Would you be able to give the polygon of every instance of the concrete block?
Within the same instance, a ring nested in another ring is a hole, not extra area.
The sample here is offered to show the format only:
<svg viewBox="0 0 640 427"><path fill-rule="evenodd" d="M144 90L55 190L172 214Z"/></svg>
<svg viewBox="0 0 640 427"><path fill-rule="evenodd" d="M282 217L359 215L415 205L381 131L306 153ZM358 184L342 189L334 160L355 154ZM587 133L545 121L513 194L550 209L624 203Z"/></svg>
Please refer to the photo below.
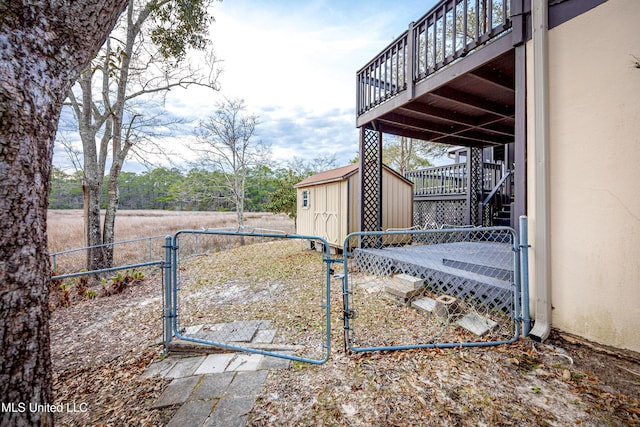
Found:
<svg viewBox="0 0 640 427"><path fill-rule="evenodd" d="M447 295L442 294L436 298L436 306L434 312L437 316L442 317L447 317L451 314L455 313L457 309L457 301L454 297Z"/></svg>
<svg viewBox="0 0 640 427"><path fill-rule="evenodd" d="M463 328L468 330L478 336L482 336L484 335L498 326L497 322L487 318L479 315L475 313L469 313L455 323Z"/></svg>
<svg viewBox="0 0 640 427"><path fill-rule="evenodd" d="M420 289L415 289L414 284L404 281L391 279L385 283L384 289L387 294L392 297L401 301L402 302L406 302L411 299L419 295L423 291Z"/></svg>
<svg viewBox="0 0 640 427"><path fill-rule="evenodd" d="M413 301L411 304L411 307L424 314L429 315L433 315L437 305L437 300L425 297Z"/></svg>
<svg viewBox="0 0 640 427"><path fill-rule="evenodd" d="M415 289L422 289L425 285L425 280L421 278L402 273L403 274L398 274L393 276L393 280L403 282L409 285Z"/></svg>

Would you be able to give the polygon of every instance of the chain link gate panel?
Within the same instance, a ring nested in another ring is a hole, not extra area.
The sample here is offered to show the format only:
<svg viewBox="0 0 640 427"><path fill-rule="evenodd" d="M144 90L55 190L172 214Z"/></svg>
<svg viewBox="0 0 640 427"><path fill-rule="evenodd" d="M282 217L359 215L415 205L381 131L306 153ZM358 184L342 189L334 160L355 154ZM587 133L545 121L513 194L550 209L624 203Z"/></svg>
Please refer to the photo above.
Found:
<svg viewBox="0 0 640 427"><path fill-rule="evenodd" d="M516 341L519 335L520 298L519 244L514 230L505 227L475 228L470 227L444 230L401 231L354 233L346 237L344 244L343 304L346 342L353 351L395 350L421 348L495 345ZM383 243L375 248L358 247L357 243L364 235Z"/></svg>
<svg viewBox="0 0 640 427"><path fill-rule="evenodd" d="M323 363L328 359L330 350L330 296L331 262L326 241L320 237L262 233L252 233L212 230L178 232L167 242L167 253L171 260L165 275L165 346L185 346L210 345L224 349L258 354L317 364ZM208 248L209 253L203 255L183 257L181 250L197 243L202 248Z"/></svg>

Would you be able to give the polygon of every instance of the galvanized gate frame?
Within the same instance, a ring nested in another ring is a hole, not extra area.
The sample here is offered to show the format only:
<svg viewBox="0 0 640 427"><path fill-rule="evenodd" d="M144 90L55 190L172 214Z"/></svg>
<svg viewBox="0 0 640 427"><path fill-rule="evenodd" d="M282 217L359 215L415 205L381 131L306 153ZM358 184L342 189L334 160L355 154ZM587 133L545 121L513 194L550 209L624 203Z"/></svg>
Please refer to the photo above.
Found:
<svg viewBox="0 0 640 427"><path fill-rule="evenodd" d="M331 332L330 327L331 323L330 314L330 287L332 270L331 265L342 261L342 259L331 259L328 242L321 237L267 232L247 232L224 230L181 230L172 235L165 236L165 260L162 266L163 272L163 286L164 290L163 297L163 335L166 355L169 350L169 344L173 338L235 351L239 351L281 358L313 364L323 364L328 360L330 353ZM325 271L326 277L324 291L325 302L322 306L326 320L323 345L324 357L316 359L295 356L288 354L247 347L232 345L226 343L209 341L183 335L178 328L178 293L179 287L177 271L178 263L179 237L185 234L208 235L222 235L238 237L258 237L278 239L289 239L317 241L323 245L322 260L325 265Z"/></svg>
<svg viewBox="0 0 640 427"><path fill-rule="evenodd" d="M350 297L352 293L349 286L348 261L350 253L348 245L349 240L355 236L374 236L381 239L383 235L400 234L404 232L362 232L349 234L344 240L343 257L333 259L330 255L330 247L327 241L321 237L305 235L207 230L182 230L165 237L165 260L161 267L163 271L163 335L166 353L173 337L187 341L213 346L235 351L241 351L319 365L328 361L330 354L331 332L331 278L341 279L343 304L342 308L345 350L349 349L354 352L366 352L428 348L447 348L493 346L515 342L522 335L527 336L531 328L531 320L529 310L528 267L528 245L527 220L524 216L520 218L520 237L513 229L504 227L492 227L496 229L508 229L513 235L512 250L516 255L513 286L515 334L510 340L486 342L437 343L363 348L356 348L351 345L349 334L351 328L350 323L355 314L350 305ZM325 265L325 303L322 307L326 319L323 348L325 352L324 357L317 359L305 358L282 353L209 341L182 335L178 329L178 309L177 302L178 280L177 276L178 256L178 236L188 234L204 234L291 239L319 241L323 244L322 260ZM334 263L343 263L343 273L334 275L332 267Z"/></svg>
<svg viewBox="0 0 640 427"><path fill-rule="evenodd" d="M531 320L529 311L528 266L528 247L527 218L523 215L520 219L520 235L513 229L509 227L495 227L475 228L475 230L498 230L511 232L513 237L511 249L514 253L514 279L511 285L513 290L513 299L515 332L511 339L498 341L475 342L437 343L406 345L397 345L355 348L350 339L351 320L356 318L357 314L350 304L350 300L353 293L350 287L348 261L350 254L349 240L355 239L381 242L384 236L405 234L407 231L354 232L345 237L343 248L344 275L341 275L342 283L344 334L345 347L354 352L369 352L403 350L428 348L486 347L512 343L517 341L521 335L528 336L531 326ZM459 231L459 229L443 229L441 230L429 230L413 231L417 233L433 233Z"/></svg>

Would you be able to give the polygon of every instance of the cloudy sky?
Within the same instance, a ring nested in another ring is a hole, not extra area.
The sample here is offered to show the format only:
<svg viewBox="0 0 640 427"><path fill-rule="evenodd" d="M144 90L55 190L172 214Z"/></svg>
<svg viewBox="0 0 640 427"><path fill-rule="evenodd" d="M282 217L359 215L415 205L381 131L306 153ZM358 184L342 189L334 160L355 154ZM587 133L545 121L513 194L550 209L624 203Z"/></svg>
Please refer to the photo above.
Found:
<svg viewBox="0 0 640 427"><path fill-rule="evenodd" d="M355 73L407 28L409 23L418 19L434 5L436 0L405 0L401 1L365 0L225 0L213 4L212 13L215 18L210 35L217 57L222 60L221 89L218 93L204 92L200 89L173 90L166 103L169 112L194 122L212 113L216 103L224 97L244 99L249 112L260 117L256 137L271 146L274 161L285 161L296 157L310 160L322 156L335 155L339 165L347 163L358 154L358 134L355 124ZM59 148L53 163L60 163L64 155ZM176 139L167 139L172 144L180 144L184 136L176 135ZM135 165L130 165L128 170L136 170Z"/></svg>

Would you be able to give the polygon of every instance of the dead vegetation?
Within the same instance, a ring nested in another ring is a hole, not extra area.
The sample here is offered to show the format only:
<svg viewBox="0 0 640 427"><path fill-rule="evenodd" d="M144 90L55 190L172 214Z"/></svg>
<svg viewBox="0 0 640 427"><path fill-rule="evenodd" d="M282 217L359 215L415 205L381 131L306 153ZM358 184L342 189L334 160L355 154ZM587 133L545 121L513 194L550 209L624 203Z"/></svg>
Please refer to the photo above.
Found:
<svg viewBox="0 0 640 427"><path fill-rule="evenodd" d="M508 425L528 426L549 425L631 425L640 423L640 364L632 356L625 358L615 352L607 354L576 342L572 344L556 333L550 342L541 345L524 338L514 344L487 348L385 352L355 354L344 349L341 318L341 290L338 283L332 283L331 356L326 364L320 365L293 362L289 370L271 372L261 394L249 415L249 425L345 425L362 426L395 425ZM55 402L87 403L88 412L59 414L56 420L60 425L163 425L177 408L150 410L150 404L167 384L160 378L141 379L140 375L148 363L160 356L161 348L156 342L161 333L161 283L156 275L111 297L83 301L55 311L51 321L55 392ZM243 319L270 319L278 325L280 340L303 340L323 325L318 308L322 295L316 252L303 251L300 245L262 243L184 260L180 265L180 279L185 289L183 325Z"/></svg>
<svg viewBox="0 0 640 427"><path fill-rule="evenodd" d="M117 245L114 252L114 261L117 266L161 259L164 255L163 246L165 236L186 229L223 228L234 228L237 222L235 212L166 211L142 210L124 210L118 212L115 228L115 240L119 242L143 239L138 241ZM83 228L83 214L81 210L49 210L47 221L50 253L54 253L84 247ZM269 213L247 212L245 220L248 227L258 227L283 230L293 232L293 221L284 214L276 215ZM56 256L54 274L60 274L82 271L86 264L86 251L77 251Z"/></svg>

